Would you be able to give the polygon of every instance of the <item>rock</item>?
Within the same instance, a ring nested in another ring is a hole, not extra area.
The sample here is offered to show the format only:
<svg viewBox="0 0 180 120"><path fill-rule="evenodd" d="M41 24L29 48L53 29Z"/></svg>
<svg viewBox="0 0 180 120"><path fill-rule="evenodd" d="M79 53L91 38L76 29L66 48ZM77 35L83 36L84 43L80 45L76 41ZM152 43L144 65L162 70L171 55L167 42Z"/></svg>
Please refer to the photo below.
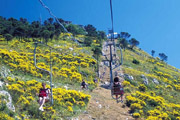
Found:
<svg viewBox="0 0 180 120"><path fill-rule="evenodd" d="M88 112L86 111L83 112L84 114L88 114Z"/></svg>
<svg viewBox="0 0 180 120"><path fill-rule="evenodd" d="M3 90L1 92L0 90L0 94L7 96L8 96L8 101L6 101L6 105L8 108L9 109L13 111L14 112L15 112L15 108L13 104L12 103L12 97L11 96L7 91Z"/></svg>
<svg viewBox="0 0 180 120"><path fill-rule="evenodd" d="M154 77L153 82L158 85L159 84L158 79L157 81Z"/></svg>
<svg viewBox="0 0 180 120"><path fill-rule="evenodd" d="M129 74L124 74L124 76L125 78L130 80L134 80L133 76L127 75Z"/></svg>
<svg viewBox="0 0 180 120"><path fill-rule="evenodd" d="M110 83L106 81L104 83L105 85L109 85Z"/></svg>
<svg viewBox="0 0 180 120"><path fill-rule="evenodd" d="M92 116L90 115L87 117L92 118Z"/></svg>
<svg viewBox="0 0 180 120"><path fill-rule="evenodd" d="M4 83L1 81L0 82L0 89L2 87Z"/></svg>
<svg viewBox="0 0 180 120"><path fill-rule="evenodd" d="M0 70L0 76L3 78L5 78L9 76L14 77L11 73L11 71L5 67L3 65L2 68Z"/></svg>
<svg viewBox="0 0 180 120"><path fill-rule="evenodd" d="M65 85L64 87L67 91L69 87Z"/></svg>
<svg viewBox="0 0 180 120"><path fill-rule="evenodd" d="M142 80L143 78L143 83L147 85L148 85L148 80L146 76L142 75L141 76Z"/></svg>
<svg viewBox="0 0 180 120"><path fill-rule="evenodd" d="M73 56L76 56L77 54L78 53L73 53Z"/></svg>
<svg viewBox="0 0 180 120"><path fill-rule="evenodd" d="M102 107L102 105L100 103L98 107L101 109Z"/></svg>
<svg viewBox="0 0 180 120"><path fill-rule="evenodd" d="M70 47L69 50L73 51L73 48Z"/></svg>
<svg viewBox="0 0 180 120"><path fill-rule="evenodd" d="M124 74L120 73L118 73L118 76L123 77L124 77ZM120 71L120 70L119 69L119 71Z"/></svg>

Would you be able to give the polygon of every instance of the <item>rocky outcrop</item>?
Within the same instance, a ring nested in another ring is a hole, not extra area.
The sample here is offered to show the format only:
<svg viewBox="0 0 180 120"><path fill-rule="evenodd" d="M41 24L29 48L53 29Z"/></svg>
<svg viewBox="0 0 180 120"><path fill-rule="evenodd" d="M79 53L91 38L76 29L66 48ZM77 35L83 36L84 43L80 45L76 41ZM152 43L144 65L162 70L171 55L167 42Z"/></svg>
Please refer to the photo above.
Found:
<svg viewBox="0 0 180 120"><path fill-rule="evenodd" d="M3 65L0 69L0 77L5 78L9 76L14 77L11 73L11 71L7 68L4 66Z"/></svg>
<svg viewBox="0 0 180 120"><path fill-rule="evenodd" d="M15 108L13 104L12 103L12 98L10 94L8 94L10 93L4 90L2 90L1 92L0 90L0 95L3 95L8 97L8 100L4 100L6 101L6 105L8 108L9 109L13 111L14 112L15 112Z"/></svg>

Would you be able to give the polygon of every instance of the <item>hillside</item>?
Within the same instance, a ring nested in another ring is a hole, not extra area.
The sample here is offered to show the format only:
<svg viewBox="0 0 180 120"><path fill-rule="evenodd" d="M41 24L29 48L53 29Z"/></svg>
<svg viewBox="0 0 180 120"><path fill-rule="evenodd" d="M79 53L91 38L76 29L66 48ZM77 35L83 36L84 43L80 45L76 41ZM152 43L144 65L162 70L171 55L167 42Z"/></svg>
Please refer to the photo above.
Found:
<svg viewBox="0 0 180 120"><path fill-rule="evenodd" d="M167 64L166 62L161 61L158 57L154 58L142 50L138 48L132 49L134 50L127 49L123 52L124 62L122 66L124 74L124 77L126 81L127 87L125 88L126 94L130 94L126 97L126 105L130 107L131 111L130 112L134 114L132 115L136 118L142 117L143 118L147 118L147 120L161 120L159 119L168 120L179 120L180 118L180 102L179 98L180 78L180 70Z"/></svg>
<svg viewBox="0 0 180 120"><path fill-rule="evenodd" d="M68 24L64 21L65 26L72 32L70 33L65 33L60 26L58 28L56 23L49 19L43 25L37 22L33 22L29 26L27 21L22 19L23 20L18 21L12 18L7 20L0 17L0 24L9 24L1 31L0 40L0 111L1 109L0 119L4 120L39 119L65 119L69 120L72 119L89 120L93 119L102 120L131 120L135 119L160 120L180 120L180 102L179 98L180 86L180 69L171 66L157 57L155 58L139 48L135 46L131 47L129 42L123 52L123 64L112 71L114 76L116 72L117 74L123 82L125 94L123 103L117 103L111 96L111 91L108 86L110 82L109 68L104 61L110 58L109 52L110 52L109 48L105 43L109 40L105 37L105 33L101 31L97 31L92 25L88 25L83 28L79 27L78 25ZM48 88L50 88L50 76L47 71L52 71L52 80L53 106L50 101L46 103L45 102L44 111L39 111L38 95L42 82L46 83ZM113 49L113 59L121 60L120 51L117 46L115 52ZM88 85L88 89L82 90L80 85L82 80L85 80ZM37 42L36 55L33 53ZM34 54L36 57L37 67L35 66ZM30 31L23 34L23 29ZM113 61L113 68L118 62ZM20 35L16 30L22 30ZM93 82L96 77L99 82ZM100 74L98 79L98 69ZM45 70L41 70L37 68L38 67ZM19 28L21 25L22 29Z"/></svg>
<svg viewBox="0 0 180 120"><path fill-rule="evenodd" d="M69 35L70 34L62 33L59 37L59 41L53 40L47 44L53 48L50 52L49 48L45 45L39 43L36 50L37 66L46 70L50 71L50 61L52 65L53 82L53 95L54 103L51 107L50 102L45 104L44 108L44 112L39 111L38 108L39 106L37 101L38 97L36 95L41 87L41 82L47 83L47 87L50 88L49 84L50 78L48 73L38 69L34 65L34 59L33 55L34 45L33 39L30 39L30 42L21 41L14 39L8 43L4 42L1 42L0 49L0 73L1 86L0 91L1 107L0 105L1 112L0 119L33 119L67 119L77 115L84 110L87 104L91 97L88 93L98 85L92 81L96 76L94 64L96 64L96 60L92 57L93 53L90 47L83 47L79 45L72 41ZM89 84L89 90L85 93L81 89L80 84L83 78ZM77 39L84 39L83 36L77 36ZM7 106L8 102L11 106ZM12 101L10 103L8 101Z"/></svg>

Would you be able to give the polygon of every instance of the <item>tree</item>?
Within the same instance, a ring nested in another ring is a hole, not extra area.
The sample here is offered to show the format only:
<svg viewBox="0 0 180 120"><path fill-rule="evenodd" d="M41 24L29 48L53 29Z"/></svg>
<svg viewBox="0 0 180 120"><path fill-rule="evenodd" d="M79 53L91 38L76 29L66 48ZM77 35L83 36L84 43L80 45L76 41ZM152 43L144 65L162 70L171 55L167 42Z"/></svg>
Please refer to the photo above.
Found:
<svg viewBox="0 0 180 120"><path fill-rule="evenodd" d="M102 53L102 48L97 46L96 46L92 49L93 52L93 56L96 57L97 61L97 67L96 65L97 68L97 72L99 77L99 64L98 60L99 62L99 57Z"/></svg>
<svg viewBox="0 0 180 120"><path fill-rule="evenodd" d="M10 34L5 34L4 36L7 41L8 44L8 41L12 40L13 36Z"/></svg>
<svg viewBox="0 0 180 120"><path fill-rule="evenodd" d="M130 38L131 35L127 32L121 32L119 35L120 38L123 38L127 40L129 38Z"/></svg>
<svg viewBox="0 0 180 120"><path fill-rule="evenodd" d="M87 46L91 46L92 42L92 39L90 37L86 37L84 41L84 44Z"/></svg>
<svg viewBox="0 0 180 120"><path fill-rule="evenodd" d="M93 25L87 24L89 25L85 26L85 29L88 34L87 35L92 37L96 37L97 36L97 32L95 27Z"/></svg>
<svg viewBox="0 0 180 120"><path fill-rule="evenodd" d="M153 49L151 52L152 57L154 57L155 51Z"/></svg>
<svg viewBox="0 0 180 120"><path fill-rule="evenodd" d="M138 42L135 38L131 38L131 40L129 40L129 42L131 45L131 49L135 48L134 47L139 45L140 44L139 41Z"/></svg>
<svg viewBox="0 0 180 120"><path fill-rule="evenodd" d="M101 38L99 39L105 39L106 37L106 33L103 31L99 31L97 32L99 37Z"/></svg>
<svg viewBox="0 0 180 120"><path fill-rule="evenodd" d="M128 41L124 38L120 38L118 39L119 41L119 45L121 45L121 46L124 50L125 52L125 48L126 49L128 45Z"/></svg>
<svg viewBox="0 0 180 120"><path fill-rule="evenodd" d="M53 18L48 18L48 22L51 24L53 24Z"/></svg>
<svg viewBox="0 0 180 120"><path fill-rule="evenodd" d="M97 46L95 46L92 50L94 54L94 56L100 56L102 53L102 48Z"/></svg>
<svg viewBox="0 0 180 120"><path fill-rule="evenodd" d="M46 30L45 29L42 33L42 35L45 40L45 41L47 45L48 39L49 39L51 34L50 31Z"/></svg>
<svg viewBox="0 0 180 120"><path fill-rule="evenodd" d="M167 56L163 53L159 53L159 56L162 61L167 61L168 57L169 56Z"/></svg>
<svg viewBox="0 0 180 120"><path fill-rule="evenodd" d="M74 35L79 35L77 34L85 35L85 33L84 29L77 25L71 24L70 23L67 27L67 30L73 34Z"/></svg>
<svg viewBox="0 0 180 120"><path fill-rule="evenodd" d="M32 32L31 37L35 37L36 38L40 37L41 25L39 21L33 21L30 27L32 28Z"/></svg>
<svg viewBox="0 0 180 120"><path fill-rule="evenodd" d="M24 24L28 23L27 22L27 19L26 18L22 18L21 16L20 21L21 22Z"/></svg>

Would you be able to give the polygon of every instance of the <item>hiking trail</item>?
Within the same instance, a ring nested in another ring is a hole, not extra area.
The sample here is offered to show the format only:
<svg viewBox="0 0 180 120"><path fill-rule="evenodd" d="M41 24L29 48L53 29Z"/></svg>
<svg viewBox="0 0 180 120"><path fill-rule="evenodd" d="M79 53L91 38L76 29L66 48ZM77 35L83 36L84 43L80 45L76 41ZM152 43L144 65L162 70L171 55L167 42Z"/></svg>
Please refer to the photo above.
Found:
<svg viewBox="0 0 180 120"><path fill-rule="evenodd" d="M117 103L116 100L112 99L111 94L111 90L107 87L105 86L109 86L110 80L110 78L109 67L108 67L102 62L101 62L99 67L101 79L100 79L98 87L92 91L91 95L91 99L87 107L86 111L85 111L77 118L80 120L134 120L134 119L129 113L129 109L125 104L125 97L126 93L124 96L124 103ZM109 59L109 47L106 46L106 42L104 42L103 45L102 53L106 55ZM120 79L123 80L125 78L121 77L123 74L123 70L122 72L121 67L119 67L112 71L117 71L118 75L120 75ZM104 56L102 56L102 59L104 59ZM104 72L104 77L103 75Z"/></svg>

